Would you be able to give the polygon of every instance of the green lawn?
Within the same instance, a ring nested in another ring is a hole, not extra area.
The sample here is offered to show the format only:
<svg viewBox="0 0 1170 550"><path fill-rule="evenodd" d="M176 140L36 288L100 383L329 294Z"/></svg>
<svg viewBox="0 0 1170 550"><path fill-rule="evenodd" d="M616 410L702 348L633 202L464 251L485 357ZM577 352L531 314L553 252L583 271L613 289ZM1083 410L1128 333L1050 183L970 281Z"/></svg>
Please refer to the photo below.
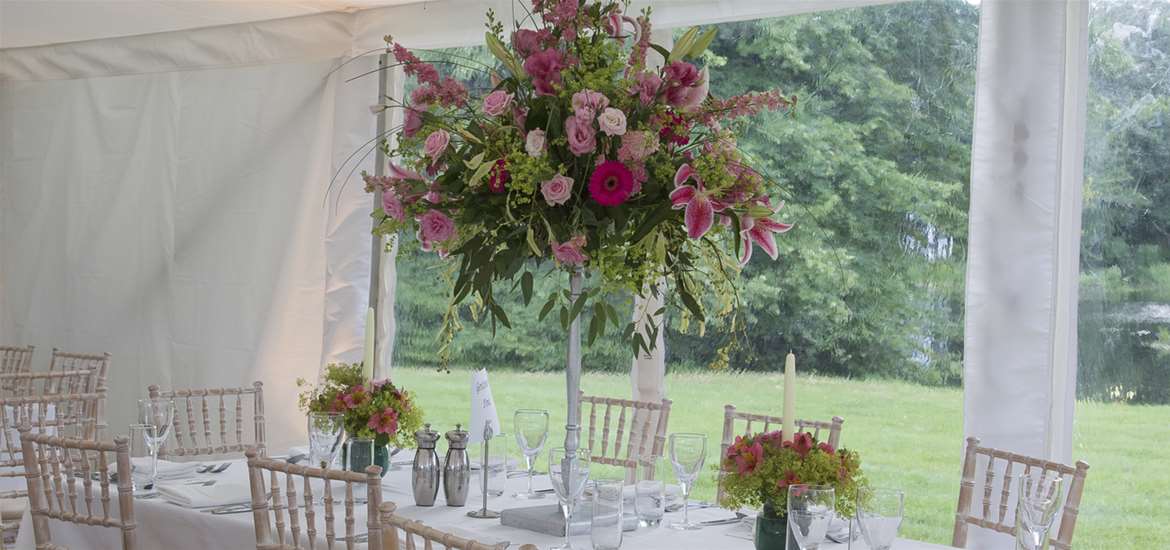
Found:
<svg viewBox="0 0 1170 550"><path fill-rule="evenodd" d="M875 485L899 487L908 493L904 537L949 544L958 489L962 449L962 392L957 389L930 388L903 383L800 376L797 413L804 418L829 418L835 414L845 418L842 445L862 452L864 470ZM1165 468L1167 452L1162 446L1170 442L1170 408L1082 402L1078 404L1074 455L1091 465L1075 541L1077 548L1170 548L1170 535L1164 527L1170 516L1170 469ZM771 374L684 373L667 375L667 394L674 402L669 431L705 432L716 453L721 435L723 406L729 402L746 411L780 415L783 377ZM563 437L565 391L563 374L494 371L489 377L505 429L510 429L510 412L517 408L546 408L552 413L551 440L555 443ZM469 418L469 374L465 370L442 374L432 369L397 368L393 375L395 382L415 392L428 420L442 432ZM582 378L585 393L622 397L630 395L629 376L589 373ZM694 492L699 499L714 498L714 471L710 469Z"/></svg>

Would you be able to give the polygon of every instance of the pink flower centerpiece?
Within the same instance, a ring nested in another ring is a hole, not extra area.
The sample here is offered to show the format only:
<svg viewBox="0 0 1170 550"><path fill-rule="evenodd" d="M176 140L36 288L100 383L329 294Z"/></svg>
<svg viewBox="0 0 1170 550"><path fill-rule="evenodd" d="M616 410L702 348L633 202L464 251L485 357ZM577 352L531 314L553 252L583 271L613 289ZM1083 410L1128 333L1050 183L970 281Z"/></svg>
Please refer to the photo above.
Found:
<svg viewBox="0 0 1170 550"><path fill-rule="evenodd" d="M693 28L680 35L669 52L652 44L649 12L627 14L621 1L545 0L532 3L526 23L498 21L489 10L485 42L495 61L482 69L493 87L478 97L449 75L451 66L469 67L469 60L454 60L426 50L413 51L387 36L387 51L419 85L409 97L376 105L375 112L404 109L404 125L394 140L381 143L390 158L397 159L384 177L365 176L367 191L382 190L382 208L374 213L379 234L416 233L423 248L459 261L444 331L451 336L459 325L453 311L473 293L494 325L510 324L493 285L519 283L526 304L533 298L535 273L541 265L598 278L591 286L643 295L660 277L668 280L672 305L680 306L701 323L709 314L699 293L718 293L721 302L736 305L736 267L746 265L757 247L774 259L781 254L774 236L793 227L777 219L779 187L752 167L735 145L735 132L747 117L766 111L791 111L797 100L773 90L721 99L710 94L711 71L699 61L715 37L715 29ZM592 315L588 338L625 326L624 318L593 291L578 305L560 291L548 293L541 318L557 309L566 329L581 311ZM634 351L650 349L653 339L638 331L627 330ZM661 69L646 62L651 48L668 53ZM379 417L377 425L390 425L390 420Z"/></svg>

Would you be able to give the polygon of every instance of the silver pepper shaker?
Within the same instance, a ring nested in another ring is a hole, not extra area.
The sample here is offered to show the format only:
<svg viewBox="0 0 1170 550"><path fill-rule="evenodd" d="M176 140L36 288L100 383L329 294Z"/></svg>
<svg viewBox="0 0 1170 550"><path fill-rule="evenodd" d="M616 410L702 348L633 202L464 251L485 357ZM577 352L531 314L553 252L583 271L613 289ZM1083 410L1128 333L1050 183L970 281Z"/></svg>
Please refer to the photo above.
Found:
<svg viewBox="0 0 1170 550"><path fill-rule="evenodd" d="M455 507L464 506L469 493L470 479L470 463L466 448L469 436L468 432L461 430L461 425L457 424L456 429L446 432L445 436L448 441L448 448L445 465L443 471L443 486L447 505Z"/></svg>
<svg viewBox="0 0 1170 550"><path fill-rule="evenodd" d="M435 502L439 488L440 480L440 466L438 457L435 448L440 435L435 431L431 430L429 423L424 425L423 429L415 432L417 447L413 462L412 475L412 487L415 503L419 506L433 506Z"/></svg>

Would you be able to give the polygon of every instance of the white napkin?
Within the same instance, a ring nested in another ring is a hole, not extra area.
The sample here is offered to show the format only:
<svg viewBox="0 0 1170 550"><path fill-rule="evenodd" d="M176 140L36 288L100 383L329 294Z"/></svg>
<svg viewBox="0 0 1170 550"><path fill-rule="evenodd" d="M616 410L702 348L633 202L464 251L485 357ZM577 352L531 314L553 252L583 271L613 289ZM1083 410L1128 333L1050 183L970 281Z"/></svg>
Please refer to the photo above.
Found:
<svg viewBox="0 0 1170 550"><path fill-rule="evenodd" d="M158 484L159 495L167 502L186 508L201 508L251 503L251 491L246 479L235 480L227 479L217 479L215 484L209 486L200 484Z"/></svg>

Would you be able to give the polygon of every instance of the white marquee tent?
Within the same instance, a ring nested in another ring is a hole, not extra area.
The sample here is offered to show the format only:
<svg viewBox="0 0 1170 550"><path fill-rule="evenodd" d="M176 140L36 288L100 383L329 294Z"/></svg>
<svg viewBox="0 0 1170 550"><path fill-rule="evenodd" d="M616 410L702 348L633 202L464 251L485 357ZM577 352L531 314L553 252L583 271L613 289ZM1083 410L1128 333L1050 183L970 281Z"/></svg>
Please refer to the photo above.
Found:
<svg viewBox="0 0 1170 550"><path fill-rule="evenodd" d="M346 80L373 67L385 33L415 48L476 44L483 36L479 14L489 7L508 14L512 3L503 0L230 2L226 1L54 1L0 0L0 340L113 354L117 383L111 392L110 425L125 425L132 415L134 397L148 384L191 386L265 381L270 411L293 411L297 377L313 378L323 361L359 358L369 279L368 198L354 182L327 197L327 183L349 155L374 136L375 78ZM971 192L966 324L965 429L992 445L1062 460L1069 459L1076 358L1075 334L1087 22L1086 4L1072 0L1021 2L983 1ZM877 3L869 0L662 0L653 2L659 28L772 16ZM277 414L268 419L275 447L301 440L302 425L293 414ZM393 269L383 288L393 297Z"/></svg>

